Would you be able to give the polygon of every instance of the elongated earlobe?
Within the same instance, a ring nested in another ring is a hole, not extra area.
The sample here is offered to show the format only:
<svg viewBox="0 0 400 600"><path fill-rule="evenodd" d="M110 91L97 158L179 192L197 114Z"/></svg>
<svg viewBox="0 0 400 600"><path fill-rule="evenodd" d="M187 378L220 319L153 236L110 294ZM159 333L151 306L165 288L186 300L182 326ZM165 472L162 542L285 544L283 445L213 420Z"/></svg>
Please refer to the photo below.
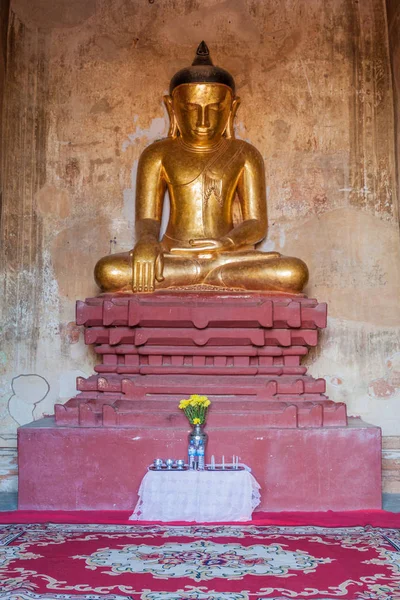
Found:
<svg viewBox="0 0 400 600"><path fill-rule="evenodd" d="M226 138L231 139L235 137L234 130L234 120L241 101L240 102L240 98L236 97L235 97L232 102L232 107L228 122L225 130L224 134Z"/></svg>
<svg viewBox="0 0 400 600"><path fill-rule="evenodd" d="M170 124L168 133L168 137L175 138L177 137L178 133L177 121L176 120L172 105L172 97L169 95L165 95L163 98L169 117L170 121Z"/></svg>

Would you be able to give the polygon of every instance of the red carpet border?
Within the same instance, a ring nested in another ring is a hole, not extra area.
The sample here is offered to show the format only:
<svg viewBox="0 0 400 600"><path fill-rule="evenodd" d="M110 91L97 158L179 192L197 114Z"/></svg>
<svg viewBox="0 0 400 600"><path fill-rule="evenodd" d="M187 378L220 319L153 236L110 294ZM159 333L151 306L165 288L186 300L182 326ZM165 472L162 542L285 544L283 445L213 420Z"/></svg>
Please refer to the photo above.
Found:
<svg viewBox="0 0 400 600"><path fill-rule="evenodd" d="M322 512L290 512L270 513L254 512L252 521L248 524L259 525L310 525L327 527L362 526L370 525L376 527L400 528L400 513L393 513L382 510L361 510L359 511L337 512L330 511ZM134 506L131 511L19 511L0 512L0 523L63 523L132 524L129 518L133 511Z"/></svg>

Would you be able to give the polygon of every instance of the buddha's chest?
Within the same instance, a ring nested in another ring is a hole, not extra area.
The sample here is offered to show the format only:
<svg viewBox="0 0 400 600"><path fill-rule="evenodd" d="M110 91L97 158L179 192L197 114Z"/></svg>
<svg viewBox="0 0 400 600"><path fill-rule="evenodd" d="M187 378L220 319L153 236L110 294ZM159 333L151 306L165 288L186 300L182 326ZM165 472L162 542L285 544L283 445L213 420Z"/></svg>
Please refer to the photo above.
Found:
<svg viewBox="0 0 400 600"><path fill-rule="evenodd" d="M218 196L225 195L234 190L243 167L242 163L241 152L233 149L224 150L226 151L211 153L180 152L167 157L164 166L166 180L174 194L182 193L186 195L185 190L209 195L212 191Z"/></svg>

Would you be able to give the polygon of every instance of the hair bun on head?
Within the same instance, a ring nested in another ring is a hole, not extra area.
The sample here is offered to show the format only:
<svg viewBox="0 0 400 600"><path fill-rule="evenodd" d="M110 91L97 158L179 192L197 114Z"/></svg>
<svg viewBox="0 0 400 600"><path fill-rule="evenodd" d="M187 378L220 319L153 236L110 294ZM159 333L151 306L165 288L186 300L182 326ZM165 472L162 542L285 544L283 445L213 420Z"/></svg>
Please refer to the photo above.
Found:
<svg viewBox="0 0 400 600"><path fill-rule="evenodd" d="M197 48L196 55L191 66L185 68L177 72L172 78L170 84L170 94L177 87L182 84L199 83L217 83L226 85L231 88L233 93L235 93L235 81L231 74L226 70L214 65L211 59L208 47L203 40Z"/></svg>

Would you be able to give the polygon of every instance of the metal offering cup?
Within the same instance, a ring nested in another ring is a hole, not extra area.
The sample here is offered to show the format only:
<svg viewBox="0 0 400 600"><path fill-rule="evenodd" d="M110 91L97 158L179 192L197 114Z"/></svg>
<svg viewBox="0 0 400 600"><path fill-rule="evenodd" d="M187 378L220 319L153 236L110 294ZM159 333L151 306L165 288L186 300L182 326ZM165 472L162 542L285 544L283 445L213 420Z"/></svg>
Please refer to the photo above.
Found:
<svg viewBox="0 0 400 600"><path fill-rule="evenodd" d="M163 465L163 459L157 458L153 461L154 468L157 470L161 470Z"/></svg>
<svg viewBox="0 0 400 600"><path fill-rule="evenodd" d="M165 462L167 469L167 470L171 470L173 468L174 464L174 460L170 458L167 458Z"/></svg>
<svg viewBox="0 0 400 600"><path fill-rule="evenodd" d="M185 461L181 459L178 459L176 462L176 466L178 470L183 470L185 463Z"/></svg>

